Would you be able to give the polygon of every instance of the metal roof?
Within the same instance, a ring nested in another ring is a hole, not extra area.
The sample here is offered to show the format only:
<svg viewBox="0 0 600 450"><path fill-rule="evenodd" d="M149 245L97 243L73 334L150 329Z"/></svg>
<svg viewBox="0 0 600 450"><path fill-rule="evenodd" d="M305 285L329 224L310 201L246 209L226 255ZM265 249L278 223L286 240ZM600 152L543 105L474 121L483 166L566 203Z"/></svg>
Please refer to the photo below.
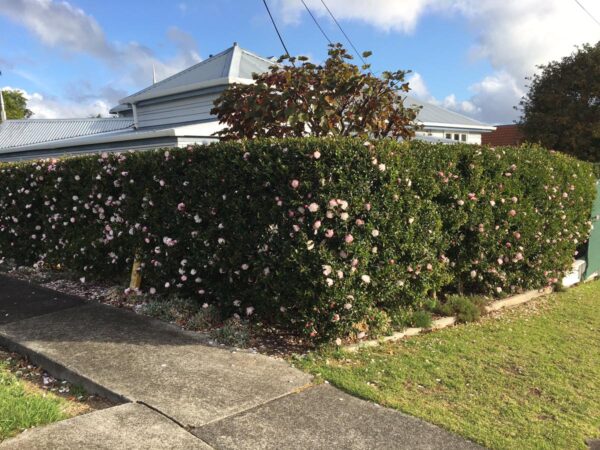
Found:
<svg viewBox="0 0 600 450"><path fill-rule="evenodd" d="M209 82L223 82L220 84L227 84L233 80L252 80L252 73L264 73L277 62L259 56L244 49L235 43L232 47L199 63L173 75L121 100L121 104L133 103L143 100L160 97L200 87Z"/></svg>
<svg viewBox="0 0 600 450"><path fill-rule="evenodd" d="M495 127L476 120L461 114L421 100L407 95L404 102L405 106L415 106L422 107L417 116L417 120L426 126L430 126L437 125L441 127L447 126L450 127L458 127L471 129L494 130Z"/></svg>
<svg viewBox="0 0 600 450"><path fill-rule="evenodd" d="M88 119L38 119L8 120L0 124L0 151L6 151L10 149L25 147L36 144L49 143L62 140L111 132L128 129L134 125L131 118L90 118Z"/></svg>

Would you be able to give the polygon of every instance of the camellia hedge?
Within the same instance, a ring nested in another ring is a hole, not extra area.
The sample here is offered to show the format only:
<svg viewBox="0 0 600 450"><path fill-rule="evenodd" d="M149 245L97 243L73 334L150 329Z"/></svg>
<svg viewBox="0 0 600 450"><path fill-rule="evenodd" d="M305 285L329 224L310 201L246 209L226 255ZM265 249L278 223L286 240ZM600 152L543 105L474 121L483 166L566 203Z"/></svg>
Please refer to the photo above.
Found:
<svg viewBox="0 0 600 450"><path fill-rule="evenodd" d="M106 154L62 159L0 165L0 254L24 264L61 265L89 278L121 277L129 271L136 254L142 264L143 292L167 291L197 298L199 302L216 305L224 314L257 317L301 330L318 339L361 332L373 335L384 330L392 320L401 324L408 314L451 292L498 294L555 284L570 265L576 249L587 237L595 183L590 165L535 146L493 149L468 145L443 145L306 138L274 141L223 142L207 146L122 154Z"/></svg>

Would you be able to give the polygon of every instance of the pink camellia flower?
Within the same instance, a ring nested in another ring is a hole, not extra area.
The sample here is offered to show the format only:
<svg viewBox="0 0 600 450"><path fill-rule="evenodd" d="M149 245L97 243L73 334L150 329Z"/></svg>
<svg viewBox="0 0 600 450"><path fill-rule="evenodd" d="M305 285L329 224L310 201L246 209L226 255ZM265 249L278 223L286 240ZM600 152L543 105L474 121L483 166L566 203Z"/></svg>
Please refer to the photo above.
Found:
<svg viewBox="0 0 600 450"><path fill-rule="evenodd" d="M185 209L185 204L182 202L177 205L177 209L180 211L184 211Z"/></svg>
<svg viewBox="0 0 600 450"><path fill-rule="evenodd" d="M315 159L319 159L321 156L321 154L318 150L313 153L313 158Z"/></svg>
<svg viewBox="0 0 600 450"><path fill-rule="evenodd" d="M313 229L318 230L320 228L322 224L320 220L316 220L318 221L315 221L313 225Z"/></svg>
<svg viewBox="0 0 600 450"><path fill-rule="evenodd" d="M518 241L521 237L521 234L518 232L514 232L513 235Z"/></svg>
<svg viewBox="0 0 600 450"><path fill-rule="evenodd" d="M357 219L355 222L357 226L364 226L365 223L364 220L360 219Z"/></svg>
<svg viewBox="0 0 600 450"><path fill-rule="evenodd" d="M299 186L299 180L295 179L291 181L291 184L290 182L292 188L297 189Z"/></svg>
<svg viewBox="0 0 600 450"><path fill-rule="evenodd" d="M326 229L325 236L327 238L332 238L334 234L334 230L332 229L328 229L327 231Z"/></svg>
<svg viewBox="0 0 600 450"><path fill-rule="evenodd" d="M509 214L509 216L513 217L517 215L517 214L516 210L512 209L513 210L510 210L508 214Z"/></svg>
<svg viewBox="0 0 600 450"><path fill-rule="evenodd" d="M252 315L254 311L254 307L250 306L246 308L246 314L247 316L251 316Z"/></svg>
<svg viewBox="0 0 600 450"><path fill-rule="evenodd" d="M319 210L319 206L318 204L313 202L308 207L309 211L313 213L317 212Z"/></svg>
<svg viewBox="0 0 600 450"><path fill-rule="evenodd" d="M337 313L333 315L332 321L335 322L339 321L340 319L339 313L338 315Z"/></svg>
<svg viewBox="0 0 600 450"><path fill-rule="evenodd" d="M371 205L370 203L366 203L365 205L365 209L368 211L372 210L371 209Z"/></svg>
<svg viewBox="0 0 600 450"><path fill-rule="evenodd" d="M522 253L520 252L518 252L515 256L516 260L519 261L523 260L523 258L524 258Z"/></svg>
<svg viewBox="0 0 600 450"><path fill-rule="evenodd" d="M351 234L347 234L349 235L346 235L344 239L347 244L348 244L352 243L354 239L352 235Z"/></svg>

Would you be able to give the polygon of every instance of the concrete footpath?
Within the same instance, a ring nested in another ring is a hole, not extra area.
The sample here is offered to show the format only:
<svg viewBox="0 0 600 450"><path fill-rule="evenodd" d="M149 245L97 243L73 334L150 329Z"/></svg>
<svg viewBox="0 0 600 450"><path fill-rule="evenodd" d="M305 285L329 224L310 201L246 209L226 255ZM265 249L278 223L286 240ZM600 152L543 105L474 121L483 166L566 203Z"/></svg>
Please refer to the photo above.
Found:
<svg viewBox="0 0 600 450"><path fill-rule="evenodd" d="M384 408L348 395L328 385L313 385L311 377L280 360L257 354L204 345L198 336L165 323L123 310L90 302L0 275L0 345L26 356L55 376L83 386L88 392L102 395L121 405L27 431L0 444L1 449L185 449L474 449L480 447L437 427L394 410Z"/></svg>

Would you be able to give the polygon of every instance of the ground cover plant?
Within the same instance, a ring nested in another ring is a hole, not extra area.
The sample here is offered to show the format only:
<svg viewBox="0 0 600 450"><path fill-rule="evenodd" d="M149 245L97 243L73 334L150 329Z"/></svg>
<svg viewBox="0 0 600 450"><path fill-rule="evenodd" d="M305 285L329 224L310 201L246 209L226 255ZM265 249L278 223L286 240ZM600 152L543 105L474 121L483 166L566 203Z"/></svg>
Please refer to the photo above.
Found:
<svg viewBox="0 0 600 450"><path fill-rule="evenodd" d="M299 139L222 142L208 146L122 154L105 154L55 160L0 165L0 255L20 263L66 268L85 278L124 279L136 257L140 262L144 294L161 293L194 300L196 310L212 308L224 322L229 318L259 320L303 332L315 339L372 336L428 318L421 311L435 310L450 294L498 295L555 284L570 265L577 247L585 240L590 229L589 215L594 192L594 178L589 164L535 146L493 149L467 145L446 146L407 142L304 138Z"/></svg>
<svg viewBox="0 0 600 450"><path fill-rule="evenodd" d="M296 359L294 363L350 393L427 420L493 449L586 449L586 440L600 438L600 281L538 299L531 303L479 322L446 329L355 353L325 350L303 359Z"/></svg>

